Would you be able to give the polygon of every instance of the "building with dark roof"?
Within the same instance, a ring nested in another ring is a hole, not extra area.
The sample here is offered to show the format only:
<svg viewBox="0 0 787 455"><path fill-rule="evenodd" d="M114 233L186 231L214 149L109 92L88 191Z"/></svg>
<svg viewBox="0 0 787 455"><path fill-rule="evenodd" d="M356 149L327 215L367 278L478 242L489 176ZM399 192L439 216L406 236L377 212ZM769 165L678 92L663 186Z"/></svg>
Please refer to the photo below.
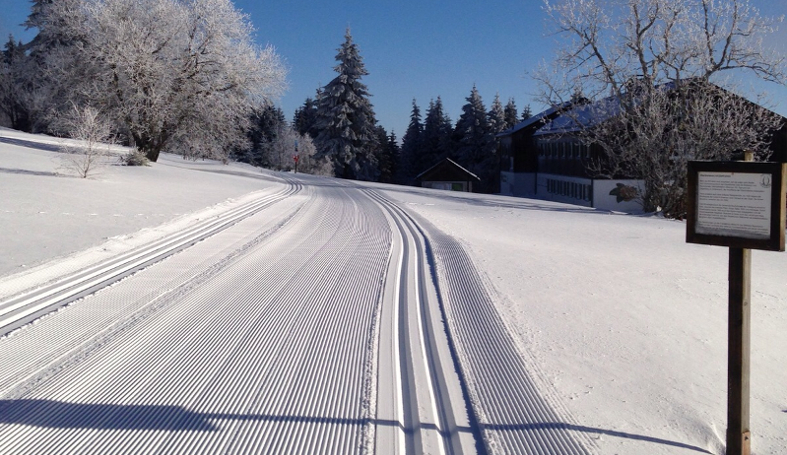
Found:
<svg viewBox="0 0 787 455"><path fill-rule="evenodd" d="M615 99L607 98L592 104L582 103L550 109L522 122L498 135L500 142L501 170L501 194L522 197L529 197L609 210L629 212L638 211L642 208L636 196L643 186L643 181L636 176L621 176L615 179L598 178L592 172L589 165L592 160L603 159L603 153L599 146L585 144L574 135L580 128L591 127L617 114ZM773 134L771 161L787 161L787 118L784 126Z"/></svg>
<svg viewBox="0 0 787 455"><path fill-rule="evenodd" d="M416 179L420 186L427 188L439 189L455 191L473 192L473 183L480 182L480 178L457 163L449 158L445 158L418 175Z"/></svg>

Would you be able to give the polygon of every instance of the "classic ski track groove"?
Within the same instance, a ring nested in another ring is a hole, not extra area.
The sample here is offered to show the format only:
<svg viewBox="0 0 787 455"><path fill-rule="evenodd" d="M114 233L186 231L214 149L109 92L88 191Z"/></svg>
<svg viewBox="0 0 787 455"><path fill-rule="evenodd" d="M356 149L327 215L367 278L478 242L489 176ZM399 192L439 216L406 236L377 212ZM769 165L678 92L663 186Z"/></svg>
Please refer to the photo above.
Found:
<svg viewBox="0 0 787 455"><path fill-rule="evenodd" d="M445 331L445 326L435 327L429 314L430 308L437 303L428 301L427 285L432 281L426 276L429 267L424 249L425 240L414 220L395 204L376 191L366 190L366 194L374 200L391 216L402 245L397 272L394 301L397 307L395 311L395 324L398 328L394 333L399 370L397 383L402 399L397 401L398 416L403 419L403 427L398 433L404 440L404 450L399 449L399 453L418 454L424 451L417 390L424 387L428 393L428 403L420 403L421 407L428 405L436 421L436 430L439 434L437 453L454 455L464 453L468 448L462 446L458 433L455 412L463 412L470 407L468 403L452 403L445 374L454 370L453 358L441 359L434 336ZM414 371L420 369L426 374L426 384L420 384L416 381ZM412 346L410 334L412 329L417 331L419 343L417 347ZM414 303L407 300L407 289L414 288ZM412 349L418 349L423 363L419 365ZM412 327L411 312L415 312L417 323Z"/></svg>
<svg viewBox="0 0 787 455"><path fill-rule="evenodd" d="M126 277L137 271L156 263L205 239L216 234L237 223L300 191L302 187L299 183L289 182L285 188L271 195L267 195L226 212L215 219L211 218L197 223L183 231L135 249L56 280L44 286L19 293L0 301L0 334L5 334L84 296L89 295Z"/></svg>
<svg viewBox="0 0 787 455"><path fill-rule="evenodd" d="M288 191L278 194L285 220L278 222L240 214L219 233L194 232L180 244L193 245L163 261L152 248L148 263L81 303L0 341L0 455L34 454L217 453L357 454L370 453L487 453L588 455L587 443L573 430L570 416L556 411L530 376L470 258L459 243L377 191L335 182L303 187L293 178ZM394 421L379 421L374 399L381 379L374 373L380 354L376 340L383 311L392 317L397 401ZM394 429L398 442L392 447L375 444L375 433L383 426ZM49 357L35 348L58 346ZM88 326L84 334L71 335L79 325ZM117 314L107 328L102 320ZM392 293L386 290L393 279L397 282ZM24 354L41 357L22 362ZM110 279L124 272L107 272Z"/></svg>

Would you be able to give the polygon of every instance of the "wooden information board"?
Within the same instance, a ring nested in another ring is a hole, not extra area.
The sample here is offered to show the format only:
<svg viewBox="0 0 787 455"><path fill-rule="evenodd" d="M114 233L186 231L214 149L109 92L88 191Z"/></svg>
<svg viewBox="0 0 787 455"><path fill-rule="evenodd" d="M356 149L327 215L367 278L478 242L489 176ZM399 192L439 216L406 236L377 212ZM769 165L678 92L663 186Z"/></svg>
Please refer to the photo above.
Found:
<svg viewBox="0 0 787 455"><path fill-rule="evenodd" d="M776 251L785 251L785 193L787 189L787 165L779 163L743 162L689 162L687 224L686 242L693 243Z"/></svg>
<svg viewBox="0 0 787 455"><path fill-rule="evenodd" d="M688 162L687 242L729 247L728 347L727 418L726 451L727 455L751 455L750 406L751 272L751 249L785 251L785 206L787 187L787 164L751 162L752 154L746 153L746 162Z"/></svg>

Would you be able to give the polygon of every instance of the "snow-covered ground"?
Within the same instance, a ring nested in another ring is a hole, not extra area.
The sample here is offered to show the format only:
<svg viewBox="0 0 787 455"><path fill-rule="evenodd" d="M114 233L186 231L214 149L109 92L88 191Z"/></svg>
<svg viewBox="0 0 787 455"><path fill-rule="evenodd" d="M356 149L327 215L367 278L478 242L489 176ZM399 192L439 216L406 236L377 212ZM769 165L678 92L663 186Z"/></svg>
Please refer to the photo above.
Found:
<svg viewBox="0 0 787 455"><path fill-rule="evenodd" d="M424 230L438 262L449 322L455 341L469 343L460 321L461 299L451 295L450 241L455 240L465 250L525 367L528 378L547 407L555 422L499 421L494 409L486 409L478 418L485 434L505 447L507 434L567 430L594 454L638 454L723 453L726 412L726 343L727 249L685 244L685 224L656 218L613 214L541 201L359 183L404 209ZM288 177L240 165L186 161L165 154L159 162L148 168L107 167L93 179L57 176L58 153L18 141L41 141L35 137L0 129L0 300L22 282L44 281L217 216L262 194L277 192ZM756 251L753 256L752 327L752 448L756 455L783 454L787 448L787 254ZM106 370L96 371L96 384L74 384L67 366L26 386L50 391L62 401L30 400L27 405L50 411L111 413L117 418L179 418L189 424L162 430L203 431L202 426L225 425L240 428L248 423L233 421L232 396L212 398L187 410L157 406L134 408L57 408L88 389L99 397L110 393L100 378L109 378L121 359L144 346L132 343L106 355ZM305 208L298 215L313 221L309 228L282 234L292 245L277 243L265 254L282 255L311 239L340 236L346 248L357 238L338 235L343 226L369 243L371 250L359 250L357 274L379 272L379 257L367 254L398 242L380 235L379 216L369 218L374 231L354 220L348 209L381 211L349 190L321 189L324 179L305 178L300 182L307 190L291 197L275 214L304 203L310 194L320 195L319 202L347 214L339 218ZM369 391L365 384L345 391L344 399L362 407L338 414L337 421L358 422L357 428L333 441L369 442L362 423L375 404L386 402L386 397L349 399ZM207 322L167 316L141 334L143 340L155 339L155 331L182 330L187 320L199 325L195 341L209 330ZM211 256L181 253L179 275ZM222 292L210 286L195 303L200 314L214 314L208 294ZM0 392L0 401L24 394L10 376ZM185 350L165 354L176 366L197 358ZM328 356L365 365L363 356L349 351ZM141 422L124 430L148 432L155 443L154 428ZM476 382L469 391L477 401L485 398L485 389ZM63 431L67 424L56 420L41 423L52 431ZM326 321L372 308L348 309L346 315L320 313ZM475 363L467 363L471 381L483 377ZM226 380L247 385L252 378L239 373ZM218 352L226 349L211 335L203 335ZM308 331L312 344L320 341L318 325ZM322 268L291 264L317 276ZM215 415L219 422L194 420L195 415ZM5 453L2 427L10 423L0 421L0 453ZM273 288L247 285L253 292L273 292ZM74 451L84 442L73 441L61 447ZM229 334L234 324L215 316ZM473 357L473 350L458 346L459 355ZM249 240L251 231L234 240L238 245ZM276 276L277 270L260 270L261 276ZM224 248L205 241L200 248ZM258 217L272 224L273 214ZM175 381L173 371L159 373ZM107 428L89 428L92 435ZM137 393L140 405L148 398ZM313 398L318 408L325 399ZM317 419L309 424L330 425ZM245 328L250 321L234 321ZM297 379L298 363L291 364ZM119 435L112 443L125 444ZM242 310L255 314L255 306ZM352 376L355 385L364 379ZM369 331L363 324L351 326Z"/></svg>

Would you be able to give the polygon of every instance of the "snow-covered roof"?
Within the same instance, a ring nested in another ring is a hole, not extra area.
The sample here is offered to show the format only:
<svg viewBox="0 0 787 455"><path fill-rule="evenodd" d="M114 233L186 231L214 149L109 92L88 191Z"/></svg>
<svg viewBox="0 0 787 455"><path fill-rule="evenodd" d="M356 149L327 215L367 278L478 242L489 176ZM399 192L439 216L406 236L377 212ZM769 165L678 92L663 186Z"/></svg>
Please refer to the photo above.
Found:
<svg viewBox="0 0 787 455"><path fill-rule="evenodd" d="M533 136L538 136L551 134L575 132L580 130L603 122L619 114L620 110L620 104L617 97L609 97L593 103L579 105L572 108L558 116L535 132Z"/></svg>
<svg viewBox="0 0 787 455"><path fill-rule="evenodd" d="M453 165L462 171L466 173L475 179L480 180L478 176L466 169L451 159L446 157L427 169L416 176L416 180L417 179L431 171L443 163L447 162Z"/></svg>
<svg viewBox="0 0 787 455"><path fill-rule="evenodd" d="M579 104L567 110L546 124L535 132L533 136L540 136L552 134L569 133L597 125L615 116L619 115L621 107L618 96L610 96L591 103L583 104ZM673 90L676 87L677 81L671 81L655 86L656 90L667 91ZM689 79L681 82L685 84L690 84L709 83L701 80ZM636 96L634 102L638 102L639 98ZM715 87L721 89L717 85L710 83Z"/></svg>
<svg viewBox="0 0 787 455"><path fill-rule="evenodd" d="M523 121L518 123L511 128L496 135L498 137L503 137L511 135L538 122L541 122L554 115L558 112L570 106L571 102L567 102L560 105L554 106L538 114L534 115Z"/></svg>

